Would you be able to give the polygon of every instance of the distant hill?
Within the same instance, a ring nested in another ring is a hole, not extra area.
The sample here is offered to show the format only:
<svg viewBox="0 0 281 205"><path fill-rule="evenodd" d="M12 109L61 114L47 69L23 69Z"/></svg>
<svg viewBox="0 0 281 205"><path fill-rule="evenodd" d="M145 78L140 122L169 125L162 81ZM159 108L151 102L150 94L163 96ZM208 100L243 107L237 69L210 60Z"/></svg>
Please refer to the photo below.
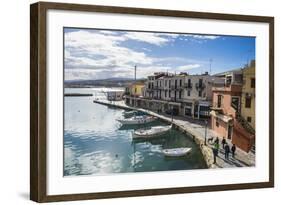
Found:
<svg viewBox="0 0 281 205"><path fill-rule="evenodd" d="M90 80L75 80L65 81L64 84L65 87L70 87L68 88L75 87L94 87L98 86L105 87L124 87L134 82L134 79L130 78L108 78L108 79ZM137 82L143 82L146 80L144 79L137 79Z"/></svg>

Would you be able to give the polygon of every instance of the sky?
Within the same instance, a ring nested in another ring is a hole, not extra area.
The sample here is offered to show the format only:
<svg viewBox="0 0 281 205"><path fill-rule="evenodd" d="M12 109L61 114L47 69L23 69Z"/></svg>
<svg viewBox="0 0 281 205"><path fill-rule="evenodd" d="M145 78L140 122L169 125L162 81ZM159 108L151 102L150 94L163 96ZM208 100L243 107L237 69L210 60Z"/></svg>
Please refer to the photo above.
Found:
<svg viewBox="0 0 281 205"><path fill-rule="evenodd" d="M255 59L255 37L233 36L192 34L182 34L149 32L140 32L90 29L64 28L64 66L65 80L91 80L113 78L134 78L134 66L137 65L137 78L145 78L155 72L165 72L176 73L185 72L191 74L200 74L207 72L213 74L242 67L252 59Z"/></svg>

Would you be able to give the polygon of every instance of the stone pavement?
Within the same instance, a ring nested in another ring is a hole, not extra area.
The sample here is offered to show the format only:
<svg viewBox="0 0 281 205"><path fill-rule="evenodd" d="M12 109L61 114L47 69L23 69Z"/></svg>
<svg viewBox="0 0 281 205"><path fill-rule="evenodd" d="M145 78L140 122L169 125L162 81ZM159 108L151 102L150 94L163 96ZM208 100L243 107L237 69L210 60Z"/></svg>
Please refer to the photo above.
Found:
<svg viewBox="0 0 281 205"><path fill-rule="evenodd" d="M216 160L216 164L213 164L213 156L212 149L213 145L207 141L207 147L203 144L205 137L205 125L204 121L195 120L179 116L173 116L173 123L180 128L198 139L202 147L201 149L209 167L212 168L223 168L240 167L244 167L255 166L255 152L252 150L248 153L242 150L237 147L235 157L234 159L230 153L230 155L228 160L225 159L224 154L224 150L221 143L222 137L208 127L207 130L207 139L213 137L213 141L217 137L219 137L220 147L218 156ZM121 108L138 110L157 117L161 119L166 121L171 122L171 116L163 113L158 113L148 110L140 108L135 108L128 106L122 101L110 102L106 100L100 100L95 102L107 105L115 106ZM232 146L231 141L227 139L226 140L230 147Z"/></svg>

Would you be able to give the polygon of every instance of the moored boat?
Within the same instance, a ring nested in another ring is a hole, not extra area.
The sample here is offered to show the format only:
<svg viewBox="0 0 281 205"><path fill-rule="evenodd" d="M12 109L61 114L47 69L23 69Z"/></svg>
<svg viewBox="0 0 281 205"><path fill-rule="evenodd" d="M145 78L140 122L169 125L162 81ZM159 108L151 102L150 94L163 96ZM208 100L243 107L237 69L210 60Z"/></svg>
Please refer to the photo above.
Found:
<svg viewBox="0 0 281 205"><path fill-rule="evenodd" d="M162 151L165 156L173 157L177 157L184 156L191 152L192 148L187 147L183 147L181 148L177 148L167 149L163 149L163 151Z"/></svg>
<svg viewBox="0 0 281 205"><path fill-rule="evenodd" d="M130 118L124 119L120 119L116 120L123 124L126 125L140 124L144 124L149 123L157 119L155 118L157 117L150 116L146 116L146 115L144 116L135 116Z"/></svg>
<svg viewBox="0 0 281 205"><path fill-rule="evenodd" d="M170 126L154 126L148 129L141 129L135 130L133 134L133 138L149 138L157 136L164 134L168 131L171 130L172 126L173 125L168 125Z"/></svg>
<svg viewBox="0 0 281 205"><path fill-rule="evenodd" d="M127 111L123 113L123 116L127 118L130 117L135 116L133 115L137 115L138 111L132 110L134 111Z"/></svg>

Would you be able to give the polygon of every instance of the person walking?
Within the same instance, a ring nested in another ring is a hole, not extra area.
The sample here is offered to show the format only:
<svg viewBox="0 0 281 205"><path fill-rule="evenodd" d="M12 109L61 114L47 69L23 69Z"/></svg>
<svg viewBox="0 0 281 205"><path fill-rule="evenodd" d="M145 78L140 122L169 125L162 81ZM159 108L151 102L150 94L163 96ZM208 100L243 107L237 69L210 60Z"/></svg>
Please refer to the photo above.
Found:
<svg viewBox="0 0 281 205"><path fill-rule="evenodd" d="M214 162L212 163L216 164L216 158L218 155L219 148L219 144L218 143L214 143L213 151L214 161L213 159Z"/></svg>
<svg viewBox="0 0 281 205"><path fill-rule="evenodd" d="M225 152L225 159L228 160L229 158L230 148L228 144L226 143L224 148Z"/></svg>
<svg viewBox="0 0 281 205"><path fill-rule="evenodd" d="M217 137L214 143L220 144L219 143L219 138Z"/></svg>
<svg viewBox="0 0 281 205"><path fill-rule="evenodd" d="M235 157L236 145L234 143L231 148L232 156L234 159Z"/></svg>
<svg viewBox="0 0 281 205"><path fill-rule="evenodd" d="M226 142L225 136L222 140L222 144L224 150Z"/></svg>

